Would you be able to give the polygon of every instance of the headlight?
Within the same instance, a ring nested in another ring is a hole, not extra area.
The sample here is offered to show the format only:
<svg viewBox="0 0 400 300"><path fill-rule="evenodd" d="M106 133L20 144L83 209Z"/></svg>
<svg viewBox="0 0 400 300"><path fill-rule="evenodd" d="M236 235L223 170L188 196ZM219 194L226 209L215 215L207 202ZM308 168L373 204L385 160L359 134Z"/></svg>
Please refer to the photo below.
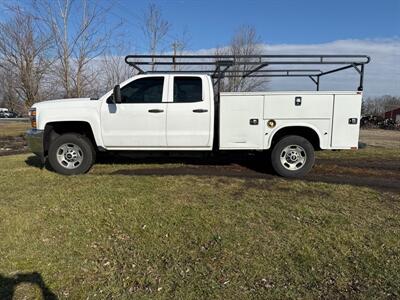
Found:
<svg viewBox="0 0 400 300"><path fill-rule="evenodd" d="M36 119L37 113L36 108L32 108L30 109L29 110L29 115L31 123L31 127L33 128L37 128L37 124Z"/></svg>

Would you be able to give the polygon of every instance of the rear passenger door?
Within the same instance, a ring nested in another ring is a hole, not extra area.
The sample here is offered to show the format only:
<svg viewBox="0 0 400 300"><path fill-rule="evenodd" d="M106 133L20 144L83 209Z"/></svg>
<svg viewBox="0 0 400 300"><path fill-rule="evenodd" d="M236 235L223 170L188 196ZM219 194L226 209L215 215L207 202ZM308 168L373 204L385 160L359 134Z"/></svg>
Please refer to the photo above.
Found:
<svg viewBox="0 0 400 300"><path fill-rule="evenodd" d="M210 100L206 98L205 91L206 82L204 77L194 76L171 76L168 100L167 113L167 143L168 147L197 148L210 146L211 107Z"/></svg>

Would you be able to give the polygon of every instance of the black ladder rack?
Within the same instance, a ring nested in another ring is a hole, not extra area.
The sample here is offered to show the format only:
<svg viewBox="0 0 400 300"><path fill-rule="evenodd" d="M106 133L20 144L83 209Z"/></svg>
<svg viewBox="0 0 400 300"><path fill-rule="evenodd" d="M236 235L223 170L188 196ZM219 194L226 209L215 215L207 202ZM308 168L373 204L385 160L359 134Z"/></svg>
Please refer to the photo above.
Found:
<svg viewBox="0 0 400 300"><path fill-rule="evenodd" d="M356 70L360 76L358 90L363 91L364 71L364 65L370 62L370 57L366 55L241 55L237 56L229 55L129 55L125 57L125 62L135 68L140 74L159 73L167 74L172 73L177 74L194 73L210 75L214 81L214 85L219 85L220 80L224 78L235 77L241 78L262 77L305 77L310 79L315 83L317 92L319 90L321 77L330 74L352 68ZM144 70L153 66L160 66L162 70ZM176 69L177 66L189 68L189 70L171 70L171 68ZM326 67L323 70L315 69L316 66ZM315 68L310 69L303 68L307 65ZM246 69L240 69L240 66L246 66ZM274 65L273 69L267 68ZM301 68L292 68L301 66ZM331 67L326 69L327 65Z"/></svg>

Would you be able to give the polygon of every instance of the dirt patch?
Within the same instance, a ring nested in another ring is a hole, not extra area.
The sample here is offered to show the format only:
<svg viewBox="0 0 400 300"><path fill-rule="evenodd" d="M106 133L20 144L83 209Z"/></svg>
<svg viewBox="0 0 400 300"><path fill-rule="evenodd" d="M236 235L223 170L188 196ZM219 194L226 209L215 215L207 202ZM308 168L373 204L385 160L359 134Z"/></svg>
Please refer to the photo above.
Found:
<svg viewBox="0 0 400 300"><path fill-rule="evenodd" d="M142 176L210 176L216 176L243 178L273 178L273 175L261 173L244 167L239 165L234 164L227 166L215 166L211 165L191 166L186 165L179 167L155 168L131 169L126 169L118 170L112 174L119 175Z"/></svg>
<svg viewBox="0 0 400 300"><path fill-rule="evenodd" d="M396 192L400 192L400 180L391 177L385 178L378 178L354 176L340 175L335 175L313 174L308 174L304 179L304 180L316 182L321 182L339 184L345 184L373 188L382 191Z"/></svg>
<svg viewBox="0 0 400 300"><path fill-rule="evenodd" d="M388 160L380 159L382 160L372 159L355 160L345 159L338 160L334 159L318 159L317 161L318 165L322 165L327 167L332 166L336 166L347 167L351 166L352 168L356 168L371 169L375 171L377 170L396 171L400 172L400 160Z"/></svg>
<svg viewBox="0 0 400 300"><path fill-rule="evenodd" d="M0 138L0 156L18 154L23 153L27 153L28 151L28 146L26 141L24 137L22 136L5 136Z"/></svg>
<svg viewBox="0 0 400 300"><path fill-rule="evenodd" d="M366 164L354 160L340 161L327 159L318 160L313 170L306 176L302 180L313 182L321 182L339 184L344 184L374 188L381 191L400 192L400 162L375 160L371 160ZM186 176L184 175L215 177L231 177L249 179L272 179L277 178L271 169L267 167L262 168L255 160L241 161L241 162L223 165L202 164L194 165L187 164L176 167L156 168L123 169L111 173L117 175L140 176ZM257 182L256 184L248 183L249 187L259 187L268 186L269 182Z"/></svg>

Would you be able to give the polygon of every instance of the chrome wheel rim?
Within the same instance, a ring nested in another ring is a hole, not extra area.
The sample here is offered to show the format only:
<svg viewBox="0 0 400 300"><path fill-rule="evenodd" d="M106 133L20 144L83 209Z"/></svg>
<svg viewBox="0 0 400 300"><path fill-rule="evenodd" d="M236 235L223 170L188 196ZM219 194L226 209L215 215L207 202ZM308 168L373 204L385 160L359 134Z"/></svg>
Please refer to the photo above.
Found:
<svg viewBox="0 0 400 300"><path fill-rule="evenodd" d="M62 166L67 169L75 169L79 167L82 163L83 159L83 152L81 148L77 145L72 143L67 143L58 147L56 154L58 163Z"/></svg>
<svg viewBox="0 0 400 300"><path fill-rule="evenodd" d="M303 147L302 147L298 145L289 145L282 150L280 156L280 161L281 163L284 168L291 171L295 171L301 169L305 164L307 159L307 155L306 152Z"/></svg>

